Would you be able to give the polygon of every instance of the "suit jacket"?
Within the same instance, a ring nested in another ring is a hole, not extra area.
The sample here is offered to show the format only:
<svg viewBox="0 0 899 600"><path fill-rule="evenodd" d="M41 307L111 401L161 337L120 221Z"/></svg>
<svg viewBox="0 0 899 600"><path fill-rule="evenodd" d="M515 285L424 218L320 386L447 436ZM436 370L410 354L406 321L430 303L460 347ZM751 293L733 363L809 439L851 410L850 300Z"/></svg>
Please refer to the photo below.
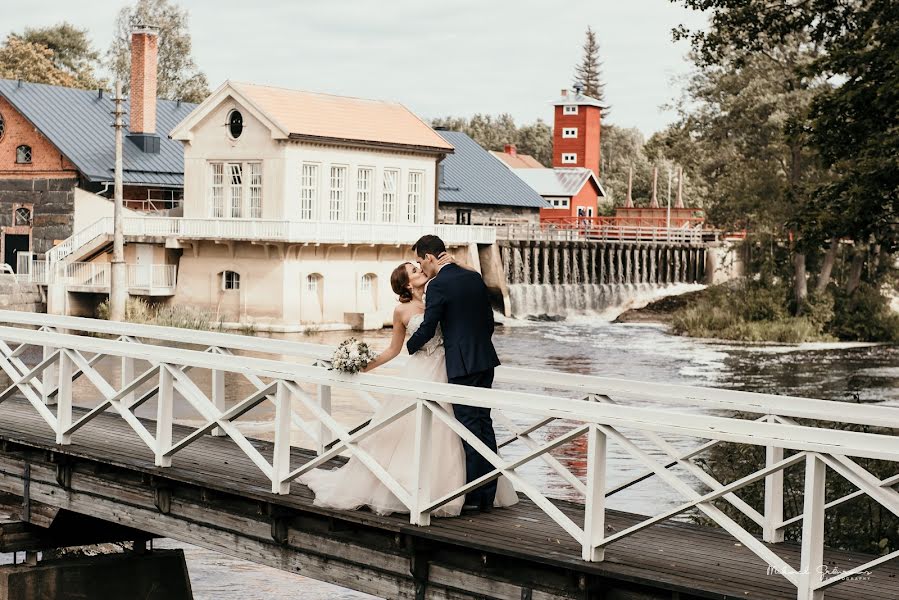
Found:
<svg viewBox="0 0 899 600"><path fill-rule="evenodd" d="M489 370L501 364L491 341L494 328L493 313L486 286L479 274L450 263L443 267L429 283L426 294L426 309L422 324L406 343L409 354L414 354L433 337L439 324L443 334L446 357L447 374L450 379Z"/></svg>

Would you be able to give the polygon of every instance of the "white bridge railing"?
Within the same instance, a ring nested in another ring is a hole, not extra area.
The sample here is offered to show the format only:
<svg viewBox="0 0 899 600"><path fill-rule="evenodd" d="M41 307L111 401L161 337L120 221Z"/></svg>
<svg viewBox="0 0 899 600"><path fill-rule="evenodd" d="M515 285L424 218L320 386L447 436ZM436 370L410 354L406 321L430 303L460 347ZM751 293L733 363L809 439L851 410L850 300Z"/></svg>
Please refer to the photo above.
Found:
<svg viewBox="0 0 899 600"><path fill-rule="evenodd" d="M825 589L898 556L898 551L824 579L824 517L826 509L864 495L899 516L898 474L881 480L856 462L855 457L899 462L899 437L802 425L797 420L850 423L889 429L899 425L899 411L891 407L852 405L818 400L502 367L497 370L497 381L553 391L540 394L503 390L490 391L375 374L343 375L320 366L331 350L314 344L43 315L0 311L2 322L20 327L0 327L0 366L13 383L0 394L0 403L14 395L24 396L64 446L95 416L110 410L119 415L151 451L158 466L168 467L180 451L205 434L229 436L271 483L273 493L286 494L296 478L344 452L356 457L409 509L411 523L428 526L431 511L502 474L581 546L584 560L602 561L606 546L691 509L700 511L796 586L799 600L820 599ZM435 421L444 423L472 445L495 467L492 473L439 498L431 496L426 466L430 464L429 431ZM683 496L683 504L613 534L604 525L606 498L650 477L659 478ZM418 477L411 489L404 488L357 443L404 417L415 430L415 461ZM766 464L753 473L730 483L718 481L692 460L722 441L766 448ZM499 445L523 444L525 452L507 460L487 448L455 420L440 403L486 406L512 434ZM381 395L409 398L404 406L382 420L350 426L337 421L330 410L333 391L356 394L375 408ZM544 460L584 501L583 525L567 517L521 469L534 460ZM274 455L270 463L237 428L238 418L265 401L274 404ZM783 470L803 463L806 472L802 513L784 519ZM607 481L608 447L611 441L647 469L625 482L612 486ZM782 542L785 527L802 522L801 565L790 565L763 542ZM586 478L579 478L550 453L577 438L586 438ZM172 439L175 402L184 402L202 415L204 423L178 442ZM72 383L83 376L103 395L98 405L75 420ZM290 464L291 433L303 434L317 450L317 457L302 464ZM824 477L828 469L852 483L859 490L840 498L825 498ZM253 391L230 407L225 404L225 373L245 378ZM742 487L764 480L765 506L754 508L736 494ZM748 517L762 532L761 540L720 510L724 501ZM135 417L135 410L153 399L158 406L154 433ZM697 414L695 407L748 414L755 420ZM694 438L701 442L687 452L671 445L671 436ZM113 384L107 374L110 360L122 369L121 384ZM210 389L202 389L189 374L209 371ZM35 364L22 361L28 349L39 349L42 358ZM551 423L558 433L549 440L534 434ZM111 335L114 339L60 334L59 330ZM672 407L627 406L638 399ZM665 455L660 461L645 450L647 443ZM236 356L238 352L257 353L277 359ZM575 392L582 400L564 397ZM521 415L531 423L521 427Z"/></svg>
<svg viewBox="0 0 899 600"><path fill-rule="evenodd" d="M496 238L495 228L484 226L375 223L311 222L278 220L150 217L125 217L123 225L124 236L137 238L154 237L183 239L236 240L299 243L378 244L411 244L424 234L433 233L439 236L448 244L465 244L469 243L492 244ZM113 218L103 218L57 245L47 253L47 260L52 263L59 261L100 237L113 235Z"/></svg>

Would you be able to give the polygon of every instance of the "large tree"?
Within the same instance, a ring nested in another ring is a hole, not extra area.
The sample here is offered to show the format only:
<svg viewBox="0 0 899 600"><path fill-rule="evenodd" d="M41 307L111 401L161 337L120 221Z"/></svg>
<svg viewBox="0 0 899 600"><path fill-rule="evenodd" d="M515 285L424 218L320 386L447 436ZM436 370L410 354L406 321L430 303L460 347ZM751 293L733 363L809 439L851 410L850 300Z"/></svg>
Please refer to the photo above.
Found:
<svg viewBox="0 0 899 600"><path fill-rule="evenodd" d="M43 46L52 51L51 60L56 69L71 76L74 81L73 85L80 88L91 89L106 87L106 81L98 77L97 72L101 69L100 54L93 46L87 34L87 30L78 28L71 24L64 22L54 26L38 28L26 28L23 34L17 36L24 42Z"/></svg>
<svg viewBox="0 0 899 600"><path fill-rule="evenodd" d="M54 52L45 46L25 41L15 35L10 35L0 47L0 78L9 79L20 79L24 81L69 87L76 87L76 78L54 65Z"/></svg>
<svg viewBox="0 0 899 600"><path fill-rule="evenodd" d="M159 98L179 99L189 102L201 102L209 93L208 80L195 64L191 50L191 38L188 28L188 12L168 0L139 0L136 4L122 8L116 22L116 32L108 54L111 70L123 83L123 89L127 90L130 85L130 60L131 32L136 25L149 25L159 28L159 45L157 85Z"/></svg>
<svg viewBox="0 0 899 600"><path fill-rule="evenodd" d="M501 151L506 144L515 144L518 152L532 156L546 167L552 164L552 129L540 119L533 123L518 127L510 114L493 115L475 114L471 118L457 117L446 117L431 119L432 126L465 133L474 139L480 145L488 150Z"/></svg>
<svg viewBox="0 0 899 600"><path fill-rule="evenodd" d="M604 103L605 99L604 83L601 78L601 64L599 56L599 45L594 31L588 26L585 35L585 41L583 47L583 56L580 64L575 67L575 77L574 84L583 86L583 93ZM601 111L604 118L608 113L608 106Z"/></svg>

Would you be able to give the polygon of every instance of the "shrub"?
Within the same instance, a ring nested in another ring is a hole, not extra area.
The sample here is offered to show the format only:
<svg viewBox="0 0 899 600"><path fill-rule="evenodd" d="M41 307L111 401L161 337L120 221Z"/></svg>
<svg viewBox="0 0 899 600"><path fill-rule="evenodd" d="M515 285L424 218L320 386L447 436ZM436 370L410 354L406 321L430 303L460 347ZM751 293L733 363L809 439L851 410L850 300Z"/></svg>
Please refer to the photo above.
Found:
<svg viewBox="0 0 899 600"><path fill-rule="evenodd" d="M129 322L207 331L223 329L223 321L212 313L208 311L188 306L174 305L160 305L152 304L141 298L129 298L126 304L125 320ZM109 319L109 305L107 300L98 306L97 317L101 319Z"/></svg>
<svg viewBox="0 0 899 600"><path fill-rule="evenodd" d="M859 341L882 342L899 342L899 316L890 308L888 299L874 286L863 283L853 293L837 292L834 308L834 317L828 328L838 339Z"/></svg>

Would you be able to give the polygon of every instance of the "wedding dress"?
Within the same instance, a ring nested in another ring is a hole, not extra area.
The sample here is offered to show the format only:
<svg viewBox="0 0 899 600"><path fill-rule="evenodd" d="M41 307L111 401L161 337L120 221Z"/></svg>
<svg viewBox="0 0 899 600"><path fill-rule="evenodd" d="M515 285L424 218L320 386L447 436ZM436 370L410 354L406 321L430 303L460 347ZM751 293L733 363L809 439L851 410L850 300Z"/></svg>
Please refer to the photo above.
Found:
<svg viewBox="0 0 899 600"><path fill-rule="evenodd" d="M366 506L377 514L408 513L408 509L357 457L351 457L345 465L334 470L316 469L299 478L299 482L309 487L315 494L314 505L343 510L355 510ZM361 441L358 445L383 467L410 496L415 487L414 454L415 420L414 410ZM431 441L431 499L437 499L463 486L466 481L465 458L461 438L442 421L435 417L432 422ZM442 336L438 327L437 333L420 351L411 356L402 374L405 378L446 383L447 379ZM508 479L499 477L494 507L510 506L518 502L518 496ZM394 413L413 401L403 397L387 398L372 416L372 424ZM459 516L465 498L461 496L431 512L433 516L444 517ZM421 326L423 314L412 316L407 326L407 334L412 335ZM440 404L452 415L452 405Z"/></svg>

